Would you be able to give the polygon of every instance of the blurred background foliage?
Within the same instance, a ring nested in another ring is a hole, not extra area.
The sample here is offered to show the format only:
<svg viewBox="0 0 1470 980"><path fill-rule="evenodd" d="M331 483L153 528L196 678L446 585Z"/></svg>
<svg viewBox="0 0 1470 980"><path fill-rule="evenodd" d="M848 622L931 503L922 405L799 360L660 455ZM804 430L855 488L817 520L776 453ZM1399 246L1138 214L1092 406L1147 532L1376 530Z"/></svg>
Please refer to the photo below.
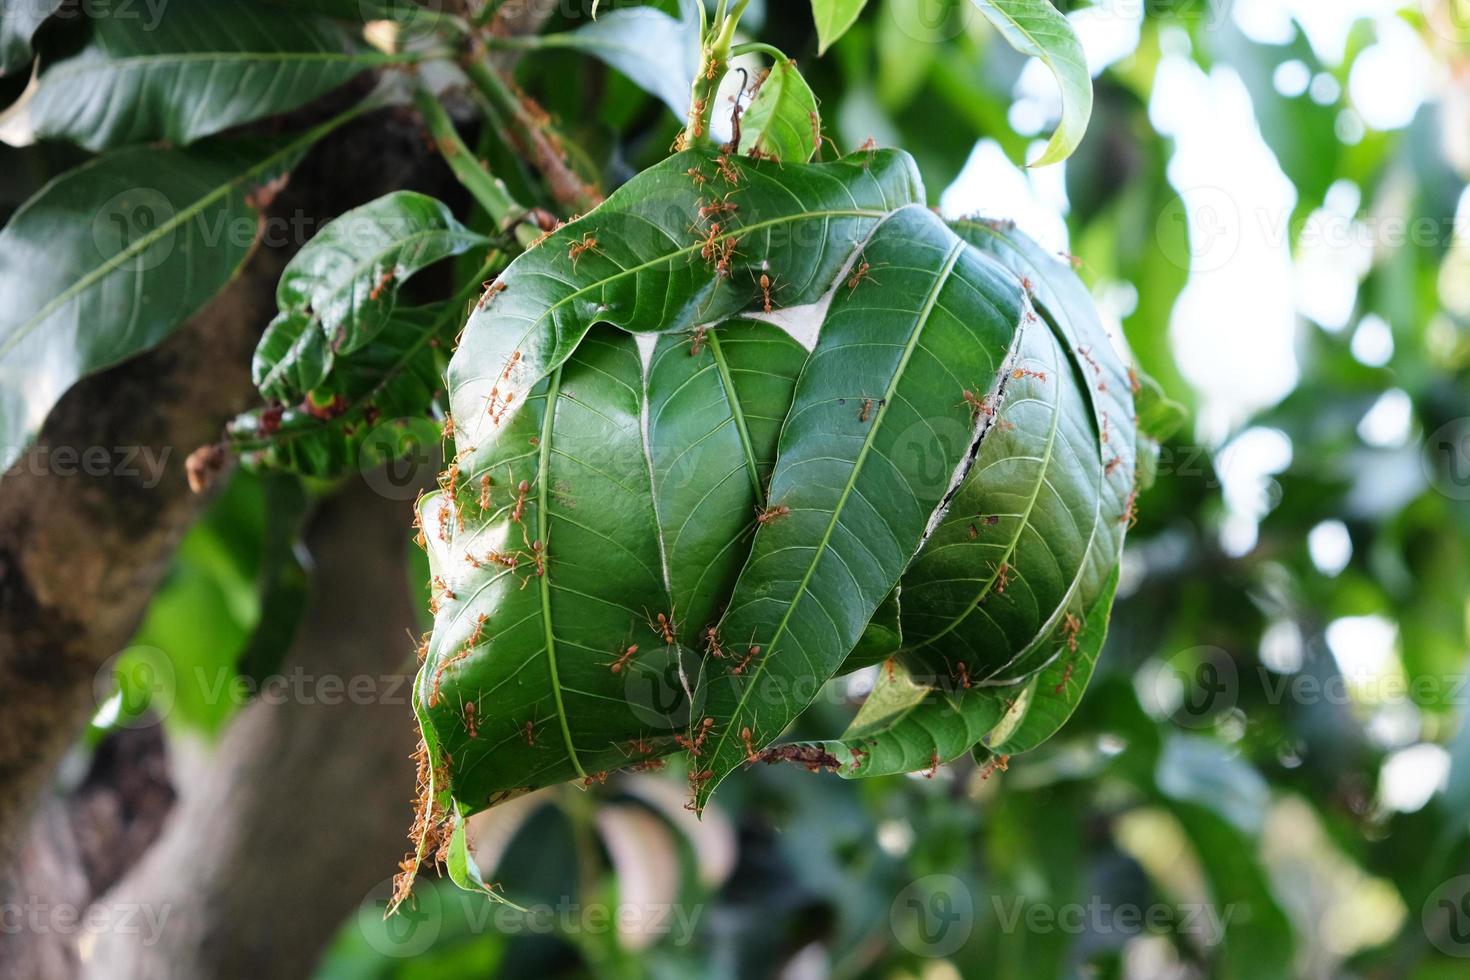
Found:
<svg viewBox="0 0 1470 980"><path fill-rule="evenodd" d="M380 895L345 925L320 971L323 978L464 976L667 977L1464 977L1470 871L1470 726L1463 725L1470 587L1470 385L1470 55L1470 12L1454 0L1406 4L1373 0L1113 0L1067 4L1096 76L1097 107L1086 141L1067 164L1026 172L1059 109L1049 75L1005 46L966 0L872 0L860 22L820 61L806 4L755 3L742 28L794 56L820 99L829 137L845 151L872 139L913 153L938 208L1008 217L1075 259L1105 315L1193 421L1166 449L1130 540L1108 647L1079 713L1057 738L1000 773L961 763L923 777L852 781L764 765L729 783L701 823L683 810L679 773L614 777L604 786L543 793L479 817L480 863L514 901L576 908L545 921L510 918L480 898L426 882L408 918L382 921ZM167 727L176 743L215 738L240 700L217 692L275 669L305 584L294 541L303 489L280 478L239 474L187 539L137 638L122 692L97 716L99 732L141 712L160 670L175 674ZM518 75L611 185L664 156L681 121L626 77L572 50L546 50L524 60ZM14 154L2 202L7 211L66 161L47 144ZM840 731L872 677L843 677L800 725L814 733ZM656 909L619 928L578 923L576 910L597 903ZM940 941L910 909L958 917ZM1118 911L1162 907L1173 916L1149 929ZM547 30L583 24L588 12L572 3Z"/></svg>

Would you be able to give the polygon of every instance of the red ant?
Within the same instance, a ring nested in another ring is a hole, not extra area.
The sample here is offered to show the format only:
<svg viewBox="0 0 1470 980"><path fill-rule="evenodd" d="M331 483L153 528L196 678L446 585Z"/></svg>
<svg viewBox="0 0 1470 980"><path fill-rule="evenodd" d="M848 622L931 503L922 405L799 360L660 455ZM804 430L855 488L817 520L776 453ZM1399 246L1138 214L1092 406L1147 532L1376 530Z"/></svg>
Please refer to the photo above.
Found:
<svg viewBox="0 0 1470 980"><path fill-rule="evenodd" d="M759 278L759 286L761 290L763 299L763 309L764 313L769 314L773 312L774 306L772 299L772 290L774 285L777 292L785 286L775 286L775 280L766 273L763 272Z"/></svg>
<svg viewBox="0 0 1470 980"><path fill-rule="evenodd" d="M746 750L746 761L751 764L760 761L760 756L753 747L753 736L749 727L743 727L740 734Z"/></svg>
<svg viewBox="0 0 1470 980"><path fill-rule="evenodd" d="M701 172L697 166L692 166L685 171L686 175L690 176L696 186L702 188L708 178Z"/></svg>
<svg viewBox="0 0 1470 980"><path fill-rule="evenodd" d="M636 643L627 647L616 660L608 664L612 674L620 674L627 666L632 657L636 655L639 648Z"/></svg>
<svg viewBox="0 0 1470 980"><path fill-rule="evenodd" d="M862 260L857 266L852 274L848 279L846 283L847 287L850 291L856 289L858 285L864 281L870 281L877 282L870 274L871 266L866 260Z"/></svg>
<svg viewBox="0 0 1470 980"><path fill-rule="evenodd" d="M518 485L517 490L517 494L511 516L511 520L515 523L521 523L524 515L525 505L527 496L530 490L530 483L523 479Z"/></svg>
<svg viewBox="0 0 1470 980"><path fill-rule="evenodd" d="M941 763L940 754L936 751L932 755L930 768L924 772L924 778L929 779L933 779L937 774Z"/></svg>
<svg viewBox="0 0 1470 980"><path fill-rule="evenodd" d="M738 204L728 201L728 195L723 200L702 206L697 211L700 219L738 211Z"/></svg>
<svg viewBox="0 0 1470 980"><path fill-rule="evenodd" d="M479 645L482 639L484 627L488 619L487 614L479 614L472 631L466 642L466 648L471 648Z"/></svg>
<svg viewBox="0 0 1470 980"><path fill-rule="evenodd" d="M723 659L724 653L718 638L716 627L710 626L705 631L705 640L708 651L717 659Z"/></svg>
<svg viewBox="0 0 1470 980"><path fill-rule="evenodd" d="M761 650L761 646L751 646L745 656L738 665L732 668L731 673L733 675L738 676L743 674L752 660L760 654Z"/></svg>
<svg viewBox="0 0 1470 980"><path fill-rule="evenodd" d="M528 747L534 747L536 744L536 735L535 737L536 723L534 720L527 720L522 728L522 736Z"/></svg>
<svg viewBox="0 0 1470 980"><path fill-rule="evenodd" d="M1006 562L1002 561L996 571L994 592L1003 595L1009 583L1009 576L1010 570L1009 566Z"/></svg>
<svg viewBox="0 0 1470 980"><path fill-rule="evenodd" d="M970 523L968 526L968 536L971 541L978 540L979 534L978 529L974 523Z"/></svg>
<svg viewBox="0 0 1470 980"><path fill-rule="evenodd" d="M582 786L585 790L595 784L601 785L605 783L608 776L608 771L602 771L590 774L582 779Z"/></svg>
<svg viewBox="0 0 1470 980"><path fill-rule="evenodd" d="M972 411L972 417L977 420L982 415L989 417L994 415L994 411L990 404L988 396L979 396L968 389L963 389L963 403L969 406Z"/></svg>
<svg viewBox="0 0 1470 980"><path fill-rule="evenodd" d="M858 416L859 423L866 423L870 420L872 412L873 402L872 398L865 398Z"/></svg>
<svg viewBox="0 0 1470 980"><path fill-rule="evenodd" d="M655 618L649 619L649 626L654 632L659 634L666 644L671 645L676 644L675 627L671 619L660 611Z"/></svg>
<svg viewBox="0 0 1470 980"><path fill-rule="evenodd" d="M546 554L542 543L539 539L530 543L530 550L531 556L536 568L536 573L538 577L543 577L545 574Z"/></svg>
<svg viewBox="0 0 1470 980"><path fill-rule="evenodd" d="M790 514L790 508L785 503L764 508L756 507L757 523L764 526Z"/></svg>
<svg viewBox="0 0 1470 980"><path fill-rule="evenodd" d="M1032 370L1023 368L1016 368L1012 374L1013 379L1034 378L1043 382L1047 381L1047 376L1045 372Z"/></svg>
<svg viewBox="0 0 1470 980"><path fill-rule="evenodd" d="M587 252L599 252L597 239L590 234L586 234L580 241L572 244L569 249L568 255L574 267L581 256Z"/></svg>
<svg viewBox="0 0 1470 980"><path fill-rule="evenodd" d="M481 509L484 510L489 509L491 502L491 498L492 480L490 474L487 473L481 476L480 485L480 490L478 502Z"/></svg>
<svg viewBox="0 0 1470 980"><path fill-rule="evenodd" d="M462 712L463 720L468 738L473 739L477 738L476 711L476 706L474 701L464 703Z"/></svg>
<svg viewBox="0 0 1470 980"><path fill-rule="evenodd" d="M389 285L393 282L395 276L394 271L390 270L383 273L381 277L371 290L369 296L370 301L377 301Z"/></svg>
<svg viewBox="0 0 1470 980"><path fill-rule="evenodd" d="M1121 465L1122 461L1121 457L1114 457L1106 464L1104 472L1106 476L1111 476L1117 468Z"/></svg>
<svg viewBox="0 0 1470 980"><path fill-rule="evenodd" d="M735 186L739 184L740 174L732 165L728 155L720 155L716 161L719 175L731 186Z"/></svg>
<svg viewBox="0 0 1470 980"><path fill-rule="evenodd" d="M498 280L493 280L484 283L486 290L482 295L477 305L477 309L482 309L498 294L504 291L507 287L505 283Z"/></svg>
<svg viewBox="0 0 1470 980"><path fill-rule="evenodd" d="M715 257L719 248L719 241L720 225L717 221L710 225L706 237L697 240L696 244L701 245L701 256L707 261L712 261Z"/></svg>
<svg viewBox="0 0 1470 980"><path fill-rule="evenodd" d="M958 684L965 690L970 689L973 685L969 673L967 664L962 661L958 661L952 672Z"/></svg>
<svg viewBox="0 0 1470 980"><path fill-rule="evenodd" d="M1061 695L1073 674L1074 668L1074 664L1069 661L1066 666L1062 677L1060 681L1055 687L1053 691L1054 695Z"/></svg>
<svg viewBox="0 0 1470 980"><path fill-rule="evenodd" d="M714 718L706 717L699 723L697 734L693 738L682 735L675 735L675 742L695 757L699 756L700 751L708 736L710 728L714 725Z"/></svg>
<svg viewBox="0 0 1470 980"><path fill-rule="evenodd" d="M702 351L706 338L708 328L702 326L694 330L690 347L690 357L697 357Z"/></svg>

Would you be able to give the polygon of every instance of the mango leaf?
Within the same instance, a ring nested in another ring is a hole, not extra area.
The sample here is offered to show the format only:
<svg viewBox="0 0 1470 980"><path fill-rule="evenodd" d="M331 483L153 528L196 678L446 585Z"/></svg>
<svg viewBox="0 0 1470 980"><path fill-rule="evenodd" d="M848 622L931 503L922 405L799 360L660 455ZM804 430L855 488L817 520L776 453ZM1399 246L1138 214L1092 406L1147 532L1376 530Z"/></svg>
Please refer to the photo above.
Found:
<svg viewBox="0 0 1470 980"><path fill-rule="evenodd" d="M962 396L967 389L994 397L1010 367L1026 304L1017 280L964 242L927 209L909 206L882 223L863 247L860 270L836 291L814 351L801 375L767 496L767 513L718 630L732 655L724 661L708 661L700 682L703 718L711 719L710 744L697 760L695 806L703 805L721 778L777 737L835 673L919 546L948 489L968 468L992 418L971 411ZM939 431L954 425L971 437L947 441Z"/></svg>
<svg viewBox="0 0 1470 980"><path fill-rule="evenodd" d="M966 753L996 727L1007 710L1007 698L1014 700L1024 688L1016 687L1003 697L996 689L966 689L918 682L902 664L892 661L880 669L877 682L849 727L838 740L815 743L813 751L791 753L795 758L826 759L845 779L932 770Z"/></svg>
<svg viewBox="0 0 1470 980"><path fill-rule="evenodd" d="M1090 608L1102 592L1121 555L1125 534L1133 519L1137 493L1138 447L1144 440L1136 428L1132 376L1113 341L1099 319L1087 288L1071 266L1017 230L1012 222L964 221L953 224L958 234L1011 270L1031 291L1040 312L1064 346L1079 375L1085 377L1103 470L1100 509L1102 519L1080 575L1077 594L1083 608Z"/></svg>
<svg viewBox="0 0 1470 980"><path fill-rule="evenodd" d="M857 19L866 4L866 0L812 0L813 14L817 29L819 43L818 54L821 55L847 31Z"/></svg>
<svg viewBox="0 0 1470 980"><path fill-rule="evenodd" d="M368 69L403 59L368 48L328 20L247 0L211 0L207 3L169 3L161 5L156 16L107 16L88 19L89 39L76 52L45 61L29 111L38 136L69 139L91 150L162 140L180 146L242 123L295 109Z"/></svg>
<svg viewBox="0 0 1470 980"><path fill-rule="evenodd" d="M1014 755L1034 749L1057 733L1076 710L1094 670L1105 639L1117 582L1116 571L1091 609L1078 617L1082 625L1075 635L1063 634L1053 661L1036 675L1034 692L1014 730L1001 739L992 737L986 746L996 755Z"/></svg>
<svg viewBox="0 0 1470 980"><path fill-rule="evenodd" d="M774 466L780 427L789 411L797 377L808 353L780 328L756 320L733 320L692 336L669 334L658 339L648 373L649 449L654 494L678 637L689 646L701 644L705 628L713 624L718 606L728 597L745 558L756 523L755 514Z"/></svg>
<svg viewBox="0 0 1470 980"><path fill-rule="evenodd" d="M8 300L0 314L0 468L8 467L35 435L52 406L75 381L156 345L209 300L233 275L254 242L257 219L250 192L286 171L333 123L285 143L216 145L186 150L134 149L107 155L54 179L18 211L0 234L0 291Z"/></svg>
<svg viewBox="0 0 1470 980"><path fill-rule="evenodd" d="M1062 620L1105 519L1101 511L1103 464L1088 397L1090 386L1047 323L1037 322L1022 337L1018 359L999 396L975 409L979 415L993 414L996 424L950 506L903 577L905 656L928 675L953 677L956 683L1015 680L1034 671L1033 658L1051 656L1044 642Z"/></svg>
<svg viewBox="0 0 1470 980"><path fill-rule="evenodd" d="M60 7L62 0L18 0L0 6L0 76L6 76L29 70L33 56L32 40L40 25Z"/></svg>
<svg viewBox="0 0 1470 980"><path fill-rule="evenodd" d="M980 729L968 716L986 717L987 701L1010 699L1006 722L975 745L978 757L1026 751L1053 735L1075 709L1090 678L1105 637L1116 580L1116 567L1131 508L1135 442L1145 438L1133 430L1130 377L1097 319L1084 287L1071 269L1007 224L965 220L954 225L963 238L992 255L1034 293L1041 319L1022 333L1017 363L1007 378L1004 399L979 403L997 422L943 517L902 579L904 662L928 681L926 693L909 692L904 714L888 724L873 724L824 748L846 775L880 774L906 760L921 769L959 755L953 740ZM970 685L1028 680L1024 699L1002 693L1013 688Z"/></svg>
<svg viewBox="0 0 1470 980"><path fill-rule="evenodd" d="M739 508L713 539L743 547L758 495L749 467L763 476L803 351L768 329L733 323L679 337L676 332L720 321L742 308L764 306L767 293L793 305L817 301L832 288L860 242L897 204L924 199L909 158L895 153L826 165L785 165L690 151L635 177L592 213L518 258L497 280L472 316L448 370L458 452L437 493L425 497L419 508L438 594L436 625L418 688L431 753L439 755L455 800L472 812L539 786L634 763L668 751L689 719L691 684L678 639L702 625L674 604L668 561L686 562L687 536L669 551L663 523L691 504L678 455L714 460L708 448L743 443L734 463L725 467ZM668 401L683 382L716 400L691 426L646 423L650 395ZM648 373L632 337L596 322L675 335L650 343ZM681 597L714 595L680 577ZM648 441L657 431L659 463ZM761 373L744 370L757 357ZM734 421L737 401L745 429Z"/></svg>
<svg viewBox="0 0 1470 980"><path fill-rule="evenodd" d="M611 11L571 31L538 36L527 41L538 48L555 47L574 49L598 58L662 101L681 119L688 114L694 77L700 69L700 16L696 0L680 0L678 19L649 6L621 8Z"/></svg>
<svg viewBox="0 0 1470 980"><path fill-rule="evenodd" d="M1091 77L1082 46L1066 17L1054 7L1050 0L971 0L1008 43L1022 54L1040 59L1056 79L1061 91L1062 117L1042 155L1029 165L1040 166L1058 162L1070 156L1084 136L1092 112L1093 96Z"/></svg>
<svg viewBox="0 0 1470 980"><path fill-rule="evenodd" d="M719 321L762 302L765 290L787 307L815 302L826 293L874 225L897 207L925 200L911 157L888 150L828 164L781 164L691 150L668 158L617 189L596 211L568 224L511 263L470 319L449 370L451 402L462 447L486 446L531 387L564 362L594 322L605 322L634 331L673 332ZM464 459L460 464L477 475L484 467Z"/></svg>
<svg viewBox="0 0 1470 980"><path fill-rule="evenodd" d="M313 477L332 478L400 457L412 449L437 443L440 428L427 418L437 395L443 388L442 377L453 336L464 318L464 303L451 301L429 307L399 310L385 328L366 347L336 359L329 374L296 403L253 411L231 422L226 436L231 446L249 465L288 470ZM269 328L256 355L267 360L279 354L281 323Z"/></svg>
<svg viewBox="0 0 1470 980"><path fill-rule="evenodd" d="M428 657L416 690L443 754L455 798L471 812L532 788L628 765L669 744L685 718L676 675L678 648L667 640L649 609L669 609L643 434L643 365L633 336L601 326L504 423L475 475L461 475L452 465L441 491L424 497L420 507L438 608ZM662 687L673 676L672 692Z"/></svg>
<svg viewBox="0 0 1470 980"><path fill-rule="evenodd" d="M896 586L881 603L853 649L844 660L838 673L845 674L883 662L897 653L902 646L901 605L900 587Z"/></svg>
<svg viewBox="0 0 1470 980"><path fill-rule="evenodd" d="M754 95L741 117L741 136L739 149L742 154L756 153L784 161L807 162L820 146L820 118L815 97L792 61L778 57L758 84Z"/></svg>
<svg viewBox="0 0 1470 980"><path fill-rule="evenodd" d="M276 291L281 312L260 346L252 370L257 386L266 397L290 403L320 385L330 371L335 357L354 352L372 341L393 317L401 285L416 273L445 258L488 244L488 239L462 226L441 201L416 192L398 190L352 210L327 223L293 258L284 271Z"/></svg>

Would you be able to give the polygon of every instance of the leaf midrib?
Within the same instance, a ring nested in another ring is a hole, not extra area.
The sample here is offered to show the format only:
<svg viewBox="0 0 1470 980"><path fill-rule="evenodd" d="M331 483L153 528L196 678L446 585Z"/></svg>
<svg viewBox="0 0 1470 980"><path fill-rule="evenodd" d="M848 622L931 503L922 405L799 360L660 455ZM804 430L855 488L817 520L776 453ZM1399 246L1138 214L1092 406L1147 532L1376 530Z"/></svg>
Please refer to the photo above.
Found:
<svg viewBox="0 0 1470 980"><path fill-rule="evenodd" d="M718 370L744 454L748 472L757 502L761 502L762 496L758 466L742 405L717 336L717 330L712 328L708 333L707 340Z"/></svg>
<svg viewBox="0 0 1470 980"><path fill-rule="evenodd" d="M311 145L360 112L355 108L309 131L188 206L177 212L174 219L163 224L88 273L58 295L17 328L12 335L0 344L0 359L4 358L39 325L59 309L132 258L146 251L165 234L170 234L202 213L204 209L259 174L268 170L280 160L289 157L302 147ZM107 162L107 158L99 158L86 167L100 166ZM67 176L74 177L80 170Z"/></svg>
<svg viewBox="0 0 1470 980"><path fill-rule="evenodd" d="M863 443L829 521L798 586L793 599L786 609L761 658L744 687L728 724L720 735L711 756L717 759L743 712L748 698L770 662L792 616L804 597L812 576L828 549L831 537L844 512L846 502L852 493L897 389L918 342L959 257L967 246L963 241L955 241L935 278L934 284L915 320L914 327ZM703 792L706 798L712 790L711 786Z"/></svg>
<svg viewBox="0 0 1470 980"><path fill-rule="evenodd" d="M1015 533L1003 552L1001 564L1006 565L1014 555L1020 539L1031 522L1031 517L1055 458L1055 446L1062 415L1062 398L1059 392L1052 406L1047 442L1044 453L1038 457L1040 464L1040 472L1017 526ZM989 594L999 576L999 564L981 588L975 599L966 603L964 611L952 619L949 624L921 643L909 649L916 651L932 644L955 629L972 615L977 607L976 603ZM1062 382L1058 377L1057 384Z"/></svg>
<svg viewBox="0 0 1470 980"><path fill-rule="evenodd" d="M569 759L579 776L585 779L589 775L585 772L573 742L559 678L555 638L551 613L549 569L538 575L546 653L553 697L559 724ZM537 494L537 533L543 552L547 552L549 458L562 374L559 367L551 375L546 398L546 409L538 455Z"/></svg>
<svg viewBox="0 0 1470 980"><path fill-rule="evenodd" d="M703 247L700 241L660 255L638 265L619 269L617 273L595 280L548 305L538 317L531 321L512 349L520 349L524 344L556 310L596 289L604 288L626 276L634 276L646 270L672 261L682 256L692 255ZM892 209L847 208L809 210L752 223L732 230L729 235L743 238L747 233L798 221L839 217L861 217L882 218L892 213Z"/></svg>
<svg viewBox="0 0 1470 980"><path fill-rule="evenodd" d="M420 230L400 239L372 254L364 261L355 262L351 268L351 273L340 285L329 292L328 298L335 301L344 293L351 292L357 287L359 274L362 270L374 266L387 255L401 251L411 244L440 235L449 236L466 236L474 239L471 244L486 244L490 240L465 228L444 227ZM293 356L310 340L312 331L323 321L319 308L322 304L308 301L307 306L311 311L307 325L298 339L256 387L263 390L274 385L291 362ZM396 297L401 281L395 272L395 278L391 284ZM357 319L356 309L347 319ZM296 311L294 307L288 312Z"/></svg>

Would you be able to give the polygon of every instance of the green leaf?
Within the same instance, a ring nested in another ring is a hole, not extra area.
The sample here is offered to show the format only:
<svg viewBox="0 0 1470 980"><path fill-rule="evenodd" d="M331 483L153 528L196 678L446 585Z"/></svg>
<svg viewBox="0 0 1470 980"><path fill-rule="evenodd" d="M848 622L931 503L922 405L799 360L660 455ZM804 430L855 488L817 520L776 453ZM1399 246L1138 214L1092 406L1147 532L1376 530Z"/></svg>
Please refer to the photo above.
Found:
<svg viewBox="0 0 1470 980"><path fill-rule="evenodd" d="M1014 755L1034 749L1057 733L1076 710L1091 678L1106 636L1117 580L1116 570L1101 595L1090 609L1074 613L1081 625L1074 635L1065 631L1052 638L1056 657L1034 678L1034 692L1014 729L1003 738L993 737L988 746L994 754Z"/></svg>
<svg viewBox="0 0 1470 980"><path fill-rule="evenodd" d="M802 162L810 160L820 146L820 118L815 97L793 62L779 57L758 84L753 98L741 117L741 137L739 151L743 154L757 153L780 160Z"/></svg>
<svg viewBox="0 0 1470 980"><path fill-rule="evenodd" d="M790 307L815 302L830 288L860 242L893 209L925 198L911 158L888 150L828 164L785 164L734 157L716 159L701 151L687 151L664 160L619 188L595 211L553 233L544 243L518 257L497 280L496 291L471 317L449 370L452 408L463 446L483 445L530 388L565 361L594 322L605 322L634 331L671 332L719 322L762 301L761 275L767 275L773 298ZM734 207L701 219L700 208Z"/></svg>
<svg viewBox="0 0 1470 980"><path fill-rule="evenodd" d="M1022 335L1016 361L1007 372L1001 392L975 411L995 421L974 465L903 579L905 656L926 674L953 677L957 683L1016 680L1034 672L1037 659L1051 655L1044 642L1062 621L1106 517L1100 512L1103 464L1088 398L1089 381L1069 359L1050 323L1036 322ZM946 433L952 441L961 441L962 433Z"/></svg>
<svg viewBox="0 0 1470 980"><path fill-rule="evenodd" d="M98 158L53 180L19 210L0 234L0 292L8 299L0 316L0 466L8 467L37 432L52 406L75 381L156 345L209 300L232 277L254 242L257 218L249 193L285 171L329 127L321 127L284 145L217 145L186 150L133 149Z"/></svg>
<svg viewBox="0 0 1470 980"><path fill-rule="evenodd" d="M818 54L821 55L847 31L856 21L866 4L866 0L812 0L813 15L817 29L819 44Z"/></svg>
<svg viewBox="0 0 1470 980"><path fill-rule="evenodd" d="M919 682L906 668L897 662L883 666L873 689L849 727L838 740L814 744L819 754L832 760L837 772L847 779L931 770L966 753L1000 722L1007 709L1007 698L1014 700L1024 688L1016 688L1004 696L991 689L965 689Z"/></svg>
<svg viewBox="0 0 1470 980"><path fill-rule="evenodd" d="M1016 279L957 237L926 208L909 206L882 223L861 250L865 269L837 289L812 356L801 374L765 505L786 509L759 529L719 629L725 644L737 652L738 663L707 662L701 681L704 716L713 719L712 745L700 757L696 804L703 805L720 779L781 733L839 667L916 550L954 478L967 470L989 419L973 418L961 395L966 388L992 394L999 386L1021 326L1024 300ZM944 439L940 431L952 426L971 434L969 439Z"/></svg>
<svg viewBox="0 0 1470 980"><path fill-rule="evenodd" d="M60 7L63 0L18 0L0 7L0 77L29 70L33 57L32 39L42 23Z"/></svg>
<svg viewBox="0 0 1470 980"><path fill-rule="evenodd" d="M1116 567L1131 502L1134 460L1130 377L1103 330L1076 273L1006 223L967 221L955 225L961 236L993 256L1032 291L1042 319L1025 329L1002 396L983 403L997 421L950 505L903 578L903 660L928 682L929 694L918 698L899 726L867 732L857 748L886 760L910 760L925 768L936 751L943 762L959 754L951 740L979 728L955 713L983 713L982 703L1002 689L966 685L1030 680L1026 696L1010 708L1006 723L985 740L1007 755L1033 748L1052 735L1073 712L1092 673L1104 639L1116 580Z"/></svg>
<svg viewBox="0 0 1470 980"><path fill-rule="evenodd" d="M445 758L455 799L470 813L532 788L625 766L669 744L686 716L677 679L677 646L664 643L653 612L668 609L643 431L643 368L634 337L601 326L535 391L476 456L484 468L446 477L444 491L425 496L420 507L438 601L435 629L417 693Z"/></svg>
<svg viewBox="0 0 1470 980"><path fill-rule="evenodd" d="M463 303L451 301L429 307L399 310L377 337L362 349L336 359L328 376L298 402L251 412L232 421L228 433L230 444L250 464L328 479L369 468L439 442L439 426L429 419L430 409L443 386L442 377L453 336L464 318ZM264 335L256 357L269 361L290 338L282 332L290 323L276 323Z"/></svg>
<svg viewBox="0 0 1470 980"><path fill-rule="evenodd" d="M717 607L727 599L746 556L758 508L775 462L780 426L789 411L797 377L808 353L787 334L771 324L750 320L733 320L694 335L669 334L658 339L648 373L649 451L655 500L678 635L687 645L703 645L705 628L714 624Z"/></svg>
<svg viewBox="0 0 1470 980"><path fill-rule="evenodd" d="M352 353L372 341L393 318L401 285L415 274L445 258L488 244L488 239L462 226L441 201L416 192L398 190L352 210L327 223L295 256L284 271L277 289L277 302L282 312L263 341L252 368L256 383L264 395L289 403L317 387L331 370L334 357Z"/></svg>
<svg viewBox="0 0 1470 980"><path fill-rule="evenodd" d="M896 586L881 603L854 647L843 662L838 674L844 674L881 663L896 654L902 646L902 636L900 602L900 588Z"/></svg>
<svg viewBox="0 0 1470 980"><path fill-rule="evenodd" d="M534 41L535 47L560 47L578 50L598 58L662 101L682 120L688 114L694 77L700 69L700 17L695 0L681 0L678 19L655 8L644 6L615 9L568 32L538 36Z"/></svg>
<svg viewBox="0 0 1470 980"><path fill-rule="evenodd" d="M368 48L328 20L247 0L211 0L207 3L166 3L152 16L105 16L87 20L90 37L78 51L45 62L29 112L38 136L69 139L91 150L155 141L184 145L236 125L295 109L344 83L362 71L402 59Z"/></svg>
<svg viewBox="0 0 1470 980"><path fill-rule="evenodd" d="M1061 91L1062 117L1044 152L1029 166L1040 166L1062 161L1071 155L1083 138L1092 112L1093 96L1091 77L1082 46L1066 17L1054 7L1050 0L972 0L1010 45L1022 54L1040 59L1055 77Z"/></svg>
<svg viewBox="0 0 1470 980"><path fill-rule="evenodd" d="M1158 442L1166 441L1179 431L1187 420L1187 411L1181 404L1169 398L1155 379L1139 371L1135 371L1136 379L1134 398L1138 417L1139 432Z"/></svg>

